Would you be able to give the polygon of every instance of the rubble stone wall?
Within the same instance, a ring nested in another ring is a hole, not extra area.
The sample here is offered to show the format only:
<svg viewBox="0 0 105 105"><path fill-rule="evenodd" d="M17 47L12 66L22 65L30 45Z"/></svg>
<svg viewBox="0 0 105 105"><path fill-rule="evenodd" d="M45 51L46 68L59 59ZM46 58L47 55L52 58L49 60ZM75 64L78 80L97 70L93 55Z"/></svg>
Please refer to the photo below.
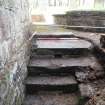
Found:
<svg viewBox="0 0 105 105"><path fill-rule="evenodd" d="M103 11L69 11L71 12L67 12L65 15L57 14L59 15L54 15L54 19L56 24L64 25L77 26L86 26L101 27L105 27L105 12Z"/></svg>
<svg viewBox="0 0 105 105"><path fill-rule="evenodd" d="M22 102L24 97L24 80L27 74L27 70L26 66L28 61L29 55L28 49L29 43L29 5L28 0L0 0L0 105L21 105Z"/></svg>
<svg viewBox="0 0 105 105"><path fill-rule="evenodd" d="M54 15L54 22L59 25L67 25L67 16L64 14L60 15L62 14L58 15Z"/></svg>
<svg viewBox="0 0 105 105"><path fill-rule="evenodd" d="M99 11L71 11L73 12L68 12L67 15L67 24L73 26L86 26L101 27L105 27L105 12Z"/></svg>

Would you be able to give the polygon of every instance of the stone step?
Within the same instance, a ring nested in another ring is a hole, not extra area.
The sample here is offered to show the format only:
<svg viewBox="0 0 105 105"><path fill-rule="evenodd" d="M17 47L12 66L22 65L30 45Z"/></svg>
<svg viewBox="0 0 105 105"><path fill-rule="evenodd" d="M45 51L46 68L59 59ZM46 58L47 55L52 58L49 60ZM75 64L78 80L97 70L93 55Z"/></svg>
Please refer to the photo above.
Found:
<svg viewBox="0 0 105 105"><path fill-rule="evenodd" d="M34 58L30 59L29 66L32 67L44 67L51 68L55 67L53 68L66 67L79 66L83 66L83 67L95 64L96 63L99 65L96 58L92 56L88 57L84 57L72 58L67 58L59 59L60 58L53 59L55 58L48 59L50 58L38 59Z"/></svg>
<svg viewBox="0 0 105 105"><path fill-rule="evenodd" d="M66 56L70 56L68 57L75 56L85 56L90 54L91 52L92 54L92 50L91 50L87 48L77 48L65 49L67 48L63 49L65 48L56 49L52 48L53 49L38 49L40 48L32 50L31 49L32 54L31 57L35 56L36 55L43 57L43 56L47 56L48 55L52 57L53 55L53 58L62 58Z"/></svg>
<svg viewBox="0 0 105 105"><path fill-rule="evenodd" d="M39 92L41 93L37 93L33 95L27 95L25 99L23 104L21 105L77 105L78 103L78 99L79 95L77 93L73 93L72 94L70 93L69 93L65 94L67 93L53 92Z"/></svg>
<svg viewBox="0 0 105 105"><path fill-rule="evenodd" d="M80 49L84 48L88 48L87 49L91 47L91 43L88 42L83 40L77 39L40 39L38 40L37 38L35 45L37 45L37 48L40 49L75 49L82 48Z"/></svg>
<svg viewBox="0 0 105 105"><path fill-rule="evenodd" d="M40 33L35 33L34 37L32 37L36 39L37 38L63 38L61 37L66 38L71 38L75 37L74 33L72 32L44 32Z"/></svg>
<svg viewBox="0 0 105 105"><path fill-rule="evenodd" d="M33 58L31 59L29 64L28 67L28 72L29 76L34 76L40 74L58 74L56 75L65 74L74 74L76 70L77 71L82 71L80 70L84 71L83 70L85 71L90 68L90 69L97 70L101 70L103 69L101 65L100 65L95 57L91 56L89 57L85 57L71 58L57 59L58 58L54 59L53 58L49 59L39 59Z"/></svg>
<svg viewBox="0 0 105 105"><path fill-rule="evenodd" d="M69 58L73 57L71 58L83 57L84 56L85 57L90 55L90 53L88 51L86 55L86 53L82 54L84 53L78 54L76 53L78 52L74 52L70 55L69 56L70 52L67 56L67 54L60 53L58 54L54 53L56 54L52 53L50 54L44 53L39 55L40 52L36 51L36 54L35 52L31 52L30 56L31 54L30 59L33 58L39 59L44 58L42 59L46 58L44 59L49 58L49 59L52 58ZM42 53L42 52L41 51L41 53Z"/></svg>
<svg viewBox="0 0 105 105"><path fill-rule="evenodd" d="M54 76L60 75L58 76L71 75L69 74L74 75L75 75L75 71L78 70L78 71L82 69L83 70L84 69L85 70L88 68L84 67L79 68L81 67L62 67L56 68L52 67L54 68L40 67L28 67L28 76L32 76L41 75L56 75Z"/></svg>
<svg viewBox="0 0 105 105"><path fill-rule="evenodd" d="M62 55L77 55L84 54L90 52L91 47L92 49L92 44L89 42L81 39L75 38L39 38L32 42L32 52L36 52L36 54L43 55L48 55L46 54L50 55L48 54L57 55L55 54Z"/></svg>
<svg viewBox="0 0 105 105"><path fill-rule="evenodd" d="M28 77L26 81L26 89L28 94L33 94L34 92L42 90L43 91L66 91L73 92L78 90L78 86L77 82L73 76L37 76L35 77Z"/></svg>

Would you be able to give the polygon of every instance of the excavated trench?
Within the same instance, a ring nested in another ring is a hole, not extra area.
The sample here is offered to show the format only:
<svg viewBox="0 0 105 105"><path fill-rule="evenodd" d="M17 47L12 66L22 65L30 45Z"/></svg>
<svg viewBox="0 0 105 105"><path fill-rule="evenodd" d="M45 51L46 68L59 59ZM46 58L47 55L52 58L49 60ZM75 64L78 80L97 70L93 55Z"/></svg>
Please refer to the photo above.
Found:
<svg viewBox="0 0 105 105"><path fill-rule="evenodd" d="M23 105L84 105L88 101L91 96L95 94L96 90L100 88L100 84L104 84L105 83L104 78L104 67L102 66L104 61L103 60L99 55L101 55L100 54L104 56L104 52L100 49L98 45L95 44L92 40L82 37L76 36L71 34L67 34L61 33L63 34L53 35L35 35L33 39L32 38L32 43L30 59L28 67L28 74L27 78L25 82L26 90L26 96Z"/></svg>

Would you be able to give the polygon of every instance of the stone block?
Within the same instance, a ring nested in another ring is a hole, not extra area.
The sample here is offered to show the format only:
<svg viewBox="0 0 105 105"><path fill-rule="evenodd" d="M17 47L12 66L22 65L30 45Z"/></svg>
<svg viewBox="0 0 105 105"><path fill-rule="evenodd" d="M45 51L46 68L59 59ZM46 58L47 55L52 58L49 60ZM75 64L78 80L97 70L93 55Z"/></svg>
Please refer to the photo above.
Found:
<svg viewBox="0 0 105 105"><path fill-rule="evenodd" d="M81 96L86 97L90 97L94 94L94 90L92 86L88 84L80 84L79 87L81 95Z"/></svg>

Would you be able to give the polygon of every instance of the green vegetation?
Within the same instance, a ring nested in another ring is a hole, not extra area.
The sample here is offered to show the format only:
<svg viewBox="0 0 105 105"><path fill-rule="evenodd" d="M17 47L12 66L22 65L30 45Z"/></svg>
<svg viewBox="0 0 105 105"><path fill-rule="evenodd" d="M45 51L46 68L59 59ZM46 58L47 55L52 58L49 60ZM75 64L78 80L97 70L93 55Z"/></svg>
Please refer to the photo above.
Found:
<svg viewBox="0 0 105 105"><path fill-rule="evenodd" d="M88 100L88 98L84 97L82 97L82 96L78 98L78 105L85 105L85 104Z"/></svg>

